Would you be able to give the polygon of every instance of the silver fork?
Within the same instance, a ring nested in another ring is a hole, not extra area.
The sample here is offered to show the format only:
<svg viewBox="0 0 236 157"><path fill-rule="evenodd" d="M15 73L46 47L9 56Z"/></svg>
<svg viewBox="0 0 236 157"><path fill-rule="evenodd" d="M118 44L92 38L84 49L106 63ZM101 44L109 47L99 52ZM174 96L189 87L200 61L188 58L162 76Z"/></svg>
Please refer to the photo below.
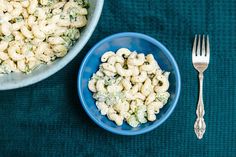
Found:
<svg viewBox="0 0 236 157"><path fill-rule="evenodd" d="M201 35L195 35L195 37L192 52L192 61L194 68L198 71L199 81L199 96L197 108L196 112L197 118L194 125L195 134L196 134L198 139L200 139L202 138L204 134L206 129L206 125L203 117L205 113L204 109L203 96L203 73L207 68L209 63L210 57L210 46L208 34L206 38L204 34L202 38L202 43L201 40ZM206 41L206 45L205 43Z"/></svg>

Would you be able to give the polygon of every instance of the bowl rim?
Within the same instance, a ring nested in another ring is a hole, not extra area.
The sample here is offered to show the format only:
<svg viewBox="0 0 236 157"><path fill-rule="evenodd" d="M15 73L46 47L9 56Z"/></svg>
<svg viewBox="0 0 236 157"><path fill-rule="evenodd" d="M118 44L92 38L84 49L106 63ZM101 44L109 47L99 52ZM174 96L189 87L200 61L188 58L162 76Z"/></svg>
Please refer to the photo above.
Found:
<svg viewBox="0 0 236 157"><path fill-rule="evenodd" d="M85 36L77 41L81 42L78 45L78 43L74 45L73 50L70 50L68 54L60 60L58 64L55 66L51 67L45 71L41 72L30 77L25 79L26 80L22 80L15 82L13 81L9 83L7 83L7 85L0 86L0 91L3 90L7 90L16 89L28 86L39 82L49 77L58 72L71 62L80 52L84 47L92 35L96 27L101 15L103 9L104 1L105 0L98 0L95 5L95 9L91 18L91 22L90 23L86 28L83 35Z"/></svg>
<svg viewBox="0 0 236 157"><path fill-rule="evenodd" d="M161 43L155 39L147 35L141 33L133 32L121 32L123 33L119 33L111 35L103 39L91 48L83 60L81 65L79 69L77 80L77 87L79 98L84 109L87 114L97 125L110 132L115 134L124 135L137 135L146 133L153 130L159 126L165 121L169 118L176 106L180 95L181 89L181 78L178 66L174 58L167 48ZM81 86L82 84L82 78L81 78L84 66L90 56L94 51L95 49L105 42L106 42L115 38L124 37L128 36L141 38L148 41L152 43L161 49L163 53L167 56L168 60L172 63L174 71L175 71L176 83L176 95L174 100L173 98L173 103L167 111L166 116L160 119L157 123L153 124L148 127L138 130L133 131L127 130L117 130L112 127L109 126L104 124L97 120L90 111L86 104L84 97L82 97L83 93Z"/></svg>

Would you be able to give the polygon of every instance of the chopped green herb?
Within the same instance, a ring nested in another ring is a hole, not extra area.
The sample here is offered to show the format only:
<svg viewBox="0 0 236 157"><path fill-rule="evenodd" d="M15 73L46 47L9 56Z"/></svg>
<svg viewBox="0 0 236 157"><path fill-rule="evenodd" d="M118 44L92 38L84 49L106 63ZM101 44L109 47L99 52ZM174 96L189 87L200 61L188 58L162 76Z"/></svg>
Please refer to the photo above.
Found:
<svg viewBox="0 0 236 157"><path fill-rule="evenodd" d="M20 22L23 21L23 16L20 16L16 18L15 19L16 22Z"/></svg>
<svg viewBox="0 0 236 157"><path fill-rule="evenodd" d="M9 42L14 40L14 36L13 35L9 35L9 36L0 37L0 39L5 41Z"/></svg>
<svg viewBox="0 0 236 157"><path fill-rule="evenodd" d="M65 36L69 37L71 40L75 40L79 38L80 34L79 30L75 28L70 28L72 29L68 29L65 33Z"/></svg>
<svg viewBox="0 0 236 157"><path fill-rule="evenodd" d="M52 13L48 13L46 16L46 19L48 19L52 18L53 14Z"/></svg>
<svg viewBox="0 0 236 157"><path fill-rule="evenodd" d="M76 0L76 2L80 5L85 8L88 8L89 7L89 3L88 0Z"/></svg>
<svg viewBox="0 0 236 157"><path fill-rule="evenodd" d="M163 104L166 104L168 100L168 99L170 96L171 95L167 92L163 92L165 93L157 93L157 97L156 95L157 100L161 101Z"/></svg>
<svg viewBox="0 0 236 157"><path fill-rule="evenodd" d="M66 36L62 36L62 37L65 42L65 46L68 47L72 46L73 42L70 38Z"/></svg>

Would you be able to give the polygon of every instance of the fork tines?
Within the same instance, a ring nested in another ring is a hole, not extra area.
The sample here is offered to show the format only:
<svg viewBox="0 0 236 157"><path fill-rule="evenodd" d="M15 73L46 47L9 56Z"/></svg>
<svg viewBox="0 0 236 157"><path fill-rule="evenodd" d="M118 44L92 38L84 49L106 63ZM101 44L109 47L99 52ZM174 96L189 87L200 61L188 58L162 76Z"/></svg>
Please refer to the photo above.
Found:
<svg viewBox="0 0 236 157"><path fill-rule="evenodd" d="M195 37L192 51L192 55L193 59L197 57L203 57L207 59L208 60L209 60L210 52L209 36L207 35L202 35L202 38L201 35L195 35Z"/></svg>

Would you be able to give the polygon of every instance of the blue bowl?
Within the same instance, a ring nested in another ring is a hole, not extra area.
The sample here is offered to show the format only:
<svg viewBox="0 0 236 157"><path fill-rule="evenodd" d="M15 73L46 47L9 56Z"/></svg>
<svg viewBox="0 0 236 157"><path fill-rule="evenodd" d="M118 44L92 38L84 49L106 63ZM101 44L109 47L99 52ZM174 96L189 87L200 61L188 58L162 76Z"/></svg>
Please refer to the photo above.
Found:
<svg viewBox="0 0 236 157"><path fill-rule="evenodd" d="M123 135L133 135L142 134L150 131L161 125L172 113L177 103L180 93L181 84L181 80L179 70L175 60L169 51L159 42L153 38L143 34L137 33L126 32L124 33L119 33L108 37L104 39L95 45L88 53L84 59L80 68L78 75L78 92L82 105L86 112L93 121L101 127L113 133ZM167 104L161 109L159 114L157 114L157 120L153 122L149 122L141 125L135 128L133 128L126 123L121 126L117 126L114 122L110 121L106 116L102 116L98 110L95 104L95 100L93 98L91 93L88 88L88 82L92 75L94 73L98 70L101 56L107 51L115 51L123 47L127 48L134 51L145 53L145 54L152 53L159 64L162 70L171 72L169 79L170 83L170 87L168 91L170 93L170 97Z"/></svg>

